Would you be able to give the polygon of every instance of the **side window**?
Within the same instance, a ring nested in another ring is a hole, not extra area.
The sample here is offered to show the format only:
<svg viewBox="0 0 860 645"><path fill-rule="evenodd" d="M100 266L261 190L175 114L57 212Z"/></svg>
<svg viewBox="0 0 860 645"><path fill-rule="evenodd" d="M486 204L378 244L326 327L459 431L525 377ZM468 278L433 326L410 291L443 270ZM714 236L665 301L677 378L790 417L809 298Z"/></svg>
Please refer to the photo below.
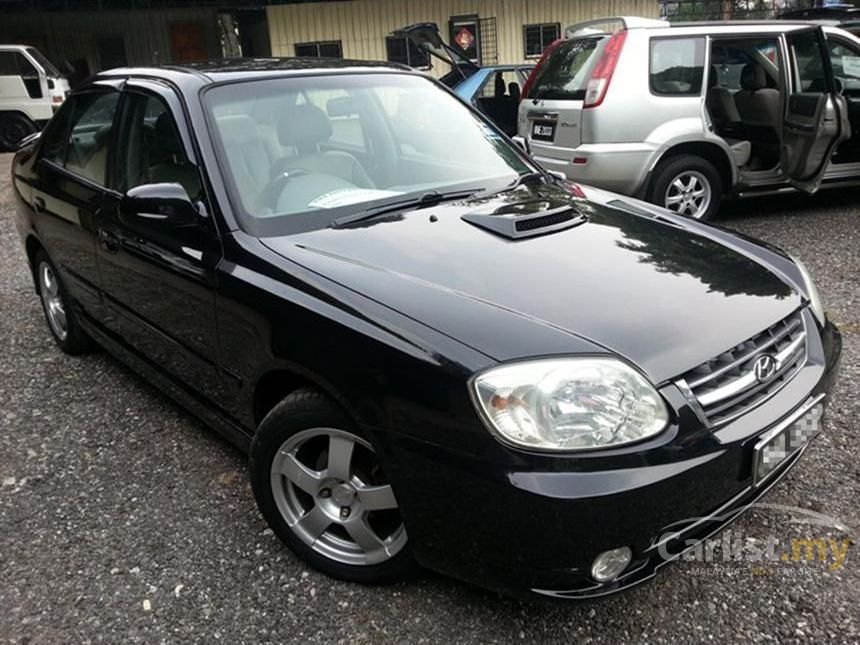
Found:
<svg viewBox="0 0 860 645"><path fill-rule="evenodd" d="M65 159L66 146L68 139L70 119L74 110L75 97L64 103L49 124L41 137L40 156L61 166L64 165Z"/></svg>
<svg viewBox="0 0 860 645"><path fill-rule="evenodd" d="M154 183L178 183L183 186L191 199L195 200L201 198L202 188L198 169L187 157L174 117L163 100L152 95L129 92L124 109L123 126L116 157L115 188L123 193L137 186Z"/></svg>
<svg viewBox="0 0 860 645"><path fill-rule="evenodd" d="M19 74L15 57L15 53L10 51L0 51L0 76L16 76Z"/></svg>
<svg viewBox="0 0 860 645"><path fill-rule="evenodd" d="M65 168L71 172L101 185L105 185L108 155L113 121L119 97L118 91L105 93L87 93L78 95L74 103L71 118L71 127L65 153Z"/></svg>
<svg viewBox="0 0 860 645"><path fill-rule="evenodd" d="M797 90L801 92L824 92L828 85L824 70L824 63L816 32L812 29L793 34L788 37L789 45L795 65L795 77Z"/></svg>
<svg viewBox="0 0 860 645"><path fill-rule="evenodd" d="M478 99L505 98L512 98L518 101L520 97L521 85L520 78L517 72L513 70L497 72L487 78L478 95Z"/></svg>
<svg viewBox="0 0 860 645"><path fill-rule="evenodd" d="M656 39L651 42L649 79L652 92L659 95L674 96L684 96L699 95L702 89L704 54L704 40L700 38L670 38Z"/></svg>
<svg viewBox="0 0 860 645"><path fill-rule="evenodd" d="M838 77L842 82L844 96L852 98L860 98L860 48L843 41L828 40L828 49L834 76Z"/></svg>

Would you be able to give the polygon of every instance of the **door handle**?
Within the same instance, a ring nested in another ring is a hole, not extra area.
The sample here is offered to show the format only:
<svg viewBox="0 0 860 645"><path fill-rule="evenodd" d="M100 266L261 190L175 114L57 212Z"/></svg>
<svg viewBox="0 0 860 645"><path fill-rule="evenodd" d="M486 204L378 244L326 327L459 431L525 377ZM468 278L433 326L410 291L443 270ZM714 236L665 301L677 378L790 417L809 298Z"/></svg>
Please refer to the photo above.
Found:
<svg viewBox="0 0 860 645"><path fill-rule="evenodd" d="M33 208L35 212L40 213L44 211L46 207L46 203L44 199L40 196L35 196L33 200Z"/></svg>
<svg viewBox="0 0 860 645"><path fill-rule="evenodd" d="M99 229L98 234L99 243L104 250L109 253L115 253L118 251L120 244L119 239L112 233L104 229Z"/></svg>

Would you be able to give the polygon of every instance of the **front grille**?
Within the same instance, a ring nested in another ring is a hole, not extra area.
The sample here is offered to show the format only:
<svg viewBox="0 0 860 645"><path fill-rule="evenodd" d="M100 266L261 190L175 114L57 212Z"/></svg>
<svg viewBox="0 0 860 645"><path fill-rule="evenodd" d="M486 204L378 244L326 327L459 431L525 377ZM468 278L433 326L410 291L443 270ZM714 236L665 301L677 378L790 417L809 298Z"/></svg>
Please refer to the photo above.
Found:
<svg viewBox="0 0 860 645"><path fill-rule="evenodd" d="M689 371L682 376L678 384L685 393L695 401L706 421L712 425L724 423L742 414L761 403L792 379L806 361L806 333L802 311L798 311L753 337ZM776 358L776 372L769 378L760 382L754 371L754 362L764 354L770 354Z"/></svg>

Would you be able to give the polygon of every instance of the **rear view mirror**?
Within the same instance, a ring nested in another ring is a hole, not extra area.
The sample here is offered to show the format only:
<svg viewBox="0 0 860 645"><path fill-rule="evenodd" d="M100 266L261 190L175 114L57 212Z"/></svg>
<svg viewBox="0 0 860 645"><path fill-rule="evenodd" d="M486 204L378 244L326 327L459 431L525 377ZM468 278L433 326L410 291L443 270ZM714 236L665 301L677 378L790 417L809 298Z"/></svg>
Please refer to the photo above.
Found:
<svg viewBox="0 0 860 645"><path fill-rule="evenodd" d="M352 97L339 97L328 100L326 104L326 112L329 117L340 117L351 116L357 114Z"/></svg>
<svg viewBox="0 0 860 645"><path fill-rule="evenodd" d="M126 218L126 223L139 225L145 223L151 225L165 227L175 227L195 223L199 217L196 209L183 186L177 183L157 183L138 186L129 190L122 199L120 205L121 217Z"/></svg>

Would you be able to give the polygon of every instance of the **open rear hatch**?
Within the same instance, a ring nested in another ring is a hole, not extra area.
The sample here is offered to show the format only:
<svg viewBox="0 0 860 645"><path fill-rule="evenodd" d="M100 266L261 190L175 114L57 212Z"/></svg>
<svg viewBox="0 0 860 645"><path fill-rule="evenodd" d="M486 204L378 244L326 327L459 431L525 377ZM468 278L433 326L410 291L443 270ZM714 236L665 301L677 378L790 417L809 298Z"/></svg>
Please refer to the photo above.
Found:
<svg viewBox="0 0 860 645"><path fill-rule="evenodd" d="M455 48L443 41L439 33L438 25L434 23L417 23L393 31L391 36L408 39L417 47L428 52L429 54L451 66L451 71L444 75L440 80L445 85L452 88L468 78L480 69L478 65L466 58Z"/></svg>

